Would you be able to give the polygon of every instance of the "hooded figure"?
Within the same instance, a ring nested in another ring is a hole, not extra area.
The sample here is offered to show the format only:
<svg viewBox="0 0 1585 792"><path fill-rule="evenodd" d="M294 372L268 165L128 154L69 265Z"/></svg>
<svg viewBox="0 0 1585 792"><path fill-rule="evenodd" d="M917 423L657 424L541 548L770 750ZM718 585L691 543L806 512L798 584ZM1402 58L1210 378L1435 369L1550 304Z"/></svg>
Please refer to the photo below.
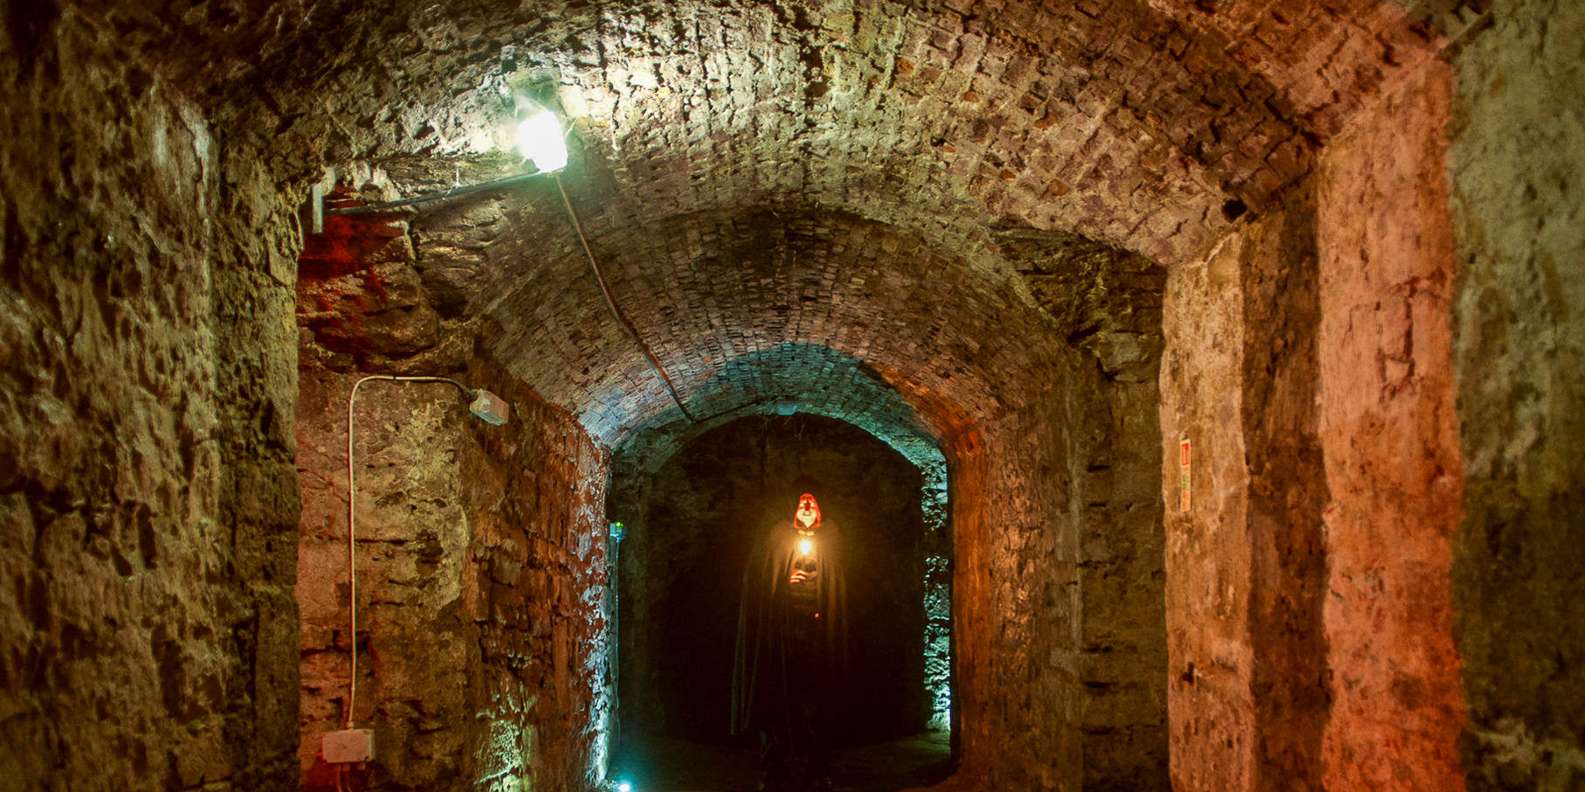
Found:
<svg viewBox="0 0 1585 792"><path fill-rule="evenodd" d="M732 733L757 732L762 735L764 752L762 759L767 786L791 784L790 788L811 789L828 783L831 748L839 724L847 670L846 604L840 529L831 521L823 519L813 494L805 492L793 517L775 522L756 546L745 571L739 617L732 702Z"/></svg>

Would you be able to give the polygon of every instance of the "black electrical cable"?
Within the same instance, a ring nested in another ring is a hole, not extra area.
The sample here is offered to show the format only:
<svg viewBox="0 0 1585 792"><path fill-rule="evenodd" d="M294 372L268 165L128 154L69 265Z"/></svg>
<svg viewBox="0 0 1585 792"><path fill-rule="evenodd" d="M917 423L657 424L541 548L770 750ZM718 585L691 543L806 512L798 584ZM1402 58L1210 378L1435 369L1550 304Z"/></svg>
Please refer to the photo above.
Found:
<svg viewBox="0 0 1585 792"><path fill-rule="evenodd" d="M752 407L771 402L782 401L786 397L776 396L772 396L751 400L697 419L696 422L701 423L707 422L719 417Z"/></svg>
<svg viewBox="0 0 1585 792"><path fill-rule="evenodd" d="M566 210L579 239L597 283L609 309L635 343L639 346L649 364L662 381L671 398L689 423L699 422L686 408L667 372L647 344L643 341L636 328L616 304L601 270L591 250L578 216L557 173L554 178Z"/></svg>
<svg viewBox="0 0 1585 792"><path fill-rule="evenodd" d="M398 208L453 198L476 193L497 190L523 183L543 175L543 172L536 172L516 175L470 185L464 185L422 194L408 198L365 204L352 207L326 208L325 215L359 215L383 213Z"/></svg>

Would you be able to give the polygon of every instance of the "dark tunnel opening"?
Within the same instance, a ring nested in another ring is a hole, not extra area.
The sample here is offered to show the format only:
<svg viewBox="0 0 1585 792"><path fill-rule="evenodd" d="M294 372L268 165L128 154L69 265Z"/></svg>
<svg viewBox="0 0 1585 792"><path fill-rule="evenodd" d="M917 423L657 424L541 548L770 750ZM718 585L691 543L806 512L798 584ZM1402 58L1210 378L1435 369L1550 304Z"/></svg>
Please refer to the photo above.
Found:
<svg viewBox="0 0 1585 792"><path fill-rule="evenodd" d="M832 735L839 775L867 789L901 788L944 776L951 770L947 713L939 710L950 705L950 592L950 538L941 504L930 502L935 491L919 467L867 432L843 421L803 414L744 417L703 433L683 447L642 484L637 524L629 526L620 559L620 747L614 764L618 771L664 785L722 784L754 774L760 734L731 735L730 704L744 571L756 542L777 522L790 519L801 491L815 492L826 517L842 526L848 595L849 694L840 732ZM732 771L699 773L701 765L735 765Z"/></svg>

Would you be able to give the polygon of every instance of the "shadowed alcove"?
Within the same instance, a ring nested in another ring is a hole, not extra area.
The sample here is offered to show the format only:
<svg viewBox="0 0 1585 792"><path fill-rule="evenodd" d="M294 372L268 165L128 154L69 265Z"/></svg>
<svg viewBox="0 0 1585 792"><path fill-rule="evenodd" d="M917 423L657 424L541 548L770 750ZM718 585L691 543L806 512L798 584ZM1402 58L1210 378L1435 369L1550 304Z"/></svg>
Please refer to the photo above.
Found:
<svg viewBox="0 0 1585 792"><path fill-rule="evenodd" d="M804 488L817 493L825 516L843 526L854 705L837 740L839 751L946 728L949 713L933 711L938 697L950 706L949 599L933 582L946 576L951 537L940 519L939 489L927 488L925 475L899 452L850 423L812 415L771 414L739 418L694 436L640 485L642 500L623 534L619 579L621 670L618 687L622 747L615 756L618 772L669 788L701 785L708 779L689 778L687 742L754 748L754 736L731 740L728 733L729 692L743 574L752 547L772 521L786 521ZM935 755L921 753L913 766L897 768L893 781L921 783L920 772L946 771L948 741L941 735Z"/></svg>

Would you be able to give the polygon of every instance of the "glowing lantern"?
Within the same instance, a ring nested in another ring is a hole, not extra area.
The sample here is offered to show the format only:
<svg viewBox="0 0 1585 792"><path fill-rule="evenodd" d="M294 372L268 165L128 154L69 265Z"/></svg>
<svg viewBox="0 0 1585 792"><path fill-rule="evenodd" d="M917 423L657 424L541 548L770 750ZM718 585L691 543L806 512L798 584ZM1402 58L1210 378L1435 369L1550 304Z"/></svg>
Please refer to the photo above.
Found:
<svg viewBox="0 0 1585 792"><path fill-rule="evenodd" d="M812 538L808 537L803 537L799 539L797 548L800 556L808 556L812 554L814 550L814 543Z"/></svg>

